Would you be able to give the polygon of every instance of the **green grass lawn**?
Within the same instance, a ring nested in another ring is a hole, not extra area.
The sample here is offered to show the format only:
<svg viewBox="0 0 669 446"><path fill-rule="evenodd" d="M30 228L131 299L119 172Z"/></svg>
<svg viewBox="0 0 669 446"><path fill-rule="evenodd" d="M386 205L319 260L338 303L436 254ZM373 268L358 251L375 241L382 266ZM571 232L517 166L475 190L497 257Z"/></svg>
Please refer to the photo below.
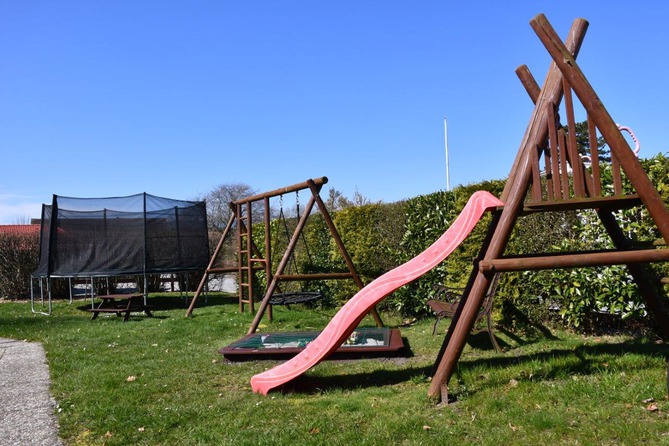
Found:
<svg viewBox="0 0 669 446"><path fill-rule="evenodd" d="M443 338L431 336L432 320L419 321L400 328L413 353L407 358L325 361L290 388L263 396L251 392L249 381L253 375L273 366L277 361L226 362L216 350L244 336L253 316L239 313L235 298L214 295L187 320L183 301L177 296L151 297L155 318L136 314L126 323L114 316L90 320L86 301L54 304L53 316L32 315L29 303L0 303L0 336L42 342L47 353L53 383L52 392L59 406L60 431L67 444L82 445L263 445L268 444L377 445L508 444L669 445L669 402L667 398L667 344L627 337L583 337L557 331L554 337L528 338L518 334L499 334L506 352L496 355L484 336L466 348L450 387L457 402L439 407L427 398L430 370ZM322 329L335 311L314 310L295 305L291 309L276 307L274 321L260 326L265 332ZM401 320L386 314L382 315L389 326L401 324Z"/></svg>

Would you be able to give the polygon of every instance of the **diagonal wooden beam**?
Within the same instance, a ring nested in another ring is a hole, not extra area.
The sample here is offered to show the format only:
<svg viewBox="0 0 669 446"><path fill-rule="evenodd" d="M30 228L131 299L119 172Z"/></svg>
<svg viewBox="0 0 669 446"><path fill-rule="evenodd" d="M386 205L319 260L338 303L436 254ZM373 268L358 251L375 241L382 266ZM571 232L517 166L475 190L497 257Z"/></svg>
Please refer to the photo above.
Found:
<svg viewBox="0 0 669 446"><path fill-rule="evenodd" d="M344 244L337 229L336 228L330 214L320 196L320 188L317 188L316 184L308 181L307 183L315 200L316 205L320 211L334 241L354 281L360 290L365 287ZM373 307L370 313L378 327L383 327L384 325L376 307Z"/></svg>
<svg viewBox="0 0 669 446"><path fill-rule="evenodd" d="M562 96L562 76L555 63L551 63L547 77L541 89L542 94L537 99L537 105L530 119L530 124L521 143L521 147L512 166L501 200L507 202L508 196L515 181L516 176L523 174L522 162L529 160L529 156L526 152L535 148L528 146L527 140L531 138L535 139L539 139L543 142L547 136L547 128L539 123L535 123L536 119L545 120L545 114L540 112L541 107L544 107L546 103L551 102L557 105L561 102ZM589 23L583 19L576 19L570 29L566 44L575 57L577 56L579 51ZM541 133L543 138L538 138L533 134L537 132Z"/></svg>
<svg viewBox="0 0 669 446"><path fill-rule="evenodd" d="M558 104L562 97L562 76L552 63L549 72L525 133L501 198L505 205L484 258L489 259L499 258L503 254L518 216L523 206L523 201L531 180L530 152L544 145L548 132L546 103ZM452 336L447 336L444 342L448 342L440 359L428 391L428 397L439 399L447 392L446 387L464 347L467 337L473 326L475 319L493 275L485 275L478 270L470 292L457 322L452 331ZM576 19L571 27L566 44L573 54L577 54L584 38L588 23L582 19Z"/></svg>
<svg viewBox="0 0 669 446"><path fill-rule="evenodd" d="M249 329L247 335L255 333L261 321L263 316L269 305L271 298L275 291L280 277L283 273L293 255L296 246L300 235L304 229L306 223L315 204L315 198L312 196L308 202L303 213L300 217L288 243L287 247L281 260L275 272L272 279L268 285L263 298Z"/></svg>
<svg viewBox="0 0 669 446"><path fill-rule="evenodd" d="M600 196L601 190L598 186L599 177L598 160L593 162L593 166L597 166L597 177L594 179L594 167L593 174L588 173L581 158L577 156L571 163L574 171L574 176L579 169L579 175L585 179L585 192L590 196ZM535 80L529 69L526 65L522 65L515 70L517 75L534 104L538 101L541 90ZM554 178L557 178L559 171L556 164L553 170ZM549 119L549 126L558 125L553 119ZM575 139L575 132L572 126L570 131ZM574 124L573 119L573 107L571 113L571 124ZM596 145L595 143L593 152L596 156ZM556 133L551 128L549 135ZM553 156L555 163L557 163L557 158ZM576 143L575 140L572 143L575 148ZM563 198L569 198L567 193ZM553 188L558 188L554 183ZM596 143L596 134L594 140ZM553 140L551 144L555 143ZM591 137L591 143L593 142Z"/></svg>
<svg viewBox="0 0 669 446"><path fill-rule="evenodd" d="M647 265L642 263L631 264L631 263L626 265L636 284L642 297L643 297L647 308L653 315L658 329L665 339L669 339L669 309L667 308L666 299L659 291L662 288L657 277ZM604 226L616 247L620 249L625 249L629 247L629 241L624 234L612 212L600 209L597 212Z"/></svg>
<svg viewBox="0 0 669 446"><path fill-rule="evenodd" d="M196 291L185 315L187 317L191 316L197 299L204 289L204 287L209 277L209 273L212 269L228 235L233 226L236 217L233 211L231 214L227 224L211 257L208 265L203 275Z"/></svg>
<svg viewBox="0 0 669 446"><path fill-rule="evenodd" d="M568 47L564 45L544 15L540 14L530 21L531 26L550 54L555 64L569 83L609 146L613 155L620 163L622 168L652 217L666 243L669 244L669 211L624 137L583 73L578 66Z"/></svg>

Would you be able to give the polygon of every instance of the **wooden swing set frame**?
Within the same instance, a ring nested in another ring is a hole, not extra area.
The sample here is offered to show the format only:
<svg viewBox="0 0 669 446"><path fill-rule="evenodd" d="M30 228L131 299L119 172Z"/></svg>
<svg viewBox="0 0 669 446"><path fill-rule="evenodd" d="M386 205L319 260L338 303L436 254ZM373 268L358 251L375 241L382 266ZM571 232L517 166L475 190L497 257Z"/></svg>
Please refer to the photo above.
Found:
<svg viewBox="0 0 669 446"><path fill-rule="evenodd" d="M256 331L265 312L272 318L272 298L282 282L318 280L353 280L358 288L362 289L364 285L345 247L329 213L320 195L321 188L328 182L327 177L321 177L240 199L230 203L231 215L215 249L186 314L187 317L191 316L197 299L203 291L211 275L237 273L239 311L244 312L247 304L250 312L254 312L256 300L254 294L254 288L257 284L256 272L264 271L267 281L267 286L247 335ZM291 273L287 268L293 258L296 246L309 218L315 206L321 214L347 268L345 272L313 273ZM297 193L307 189L311 195L297 222L277 267L273 271L270 199L292 193ZM233 231L236 227L237 248L236 253L236 267L215 266L225 242ZM263 255L253 237L253 205L262 202L264 234ZM378 312L374 309L371 313L377 326L384 326Z"/></svg>
<svg viewBox="0 0 669 446"><path fill-rule="evenodd" d="M651 273L647 267L648 263L669 261L669 249L661 247L653 249L636 248L621 228L613 212L637 206L644 206L653 220L663 240L657 244L669 245L669 211L627 141L578 66L575 60L589 24L585 19L575 19L565 42L561 40L544 15L540 14L529 22L553 60L543 87L539 87L526 65L519 67L516 72L535 106L501 198L505 205L494 211L485 240L476 259L461 302L454 316L435 363L428 395L443 402L448 402L448 385L494 276L502 272L565 268L588 267L621 264L626 265L644 300L648 312L653 315L662 336L669 339L669 314L666 297L661 284L667 282ZM518 218L530 213L559 211L594 209L615 246L612 250L562 253L540 253L505 257L504 252ZM574 111L574 98L579 99L587 114L592 164L587 169L577 150ZM605 191L601 181L597 149L597 130L611 150L613 181L613 191ZM623 174L636 193L627 194L623 191ZM559 111L562 100L567 124L563 128Z"/></svg>

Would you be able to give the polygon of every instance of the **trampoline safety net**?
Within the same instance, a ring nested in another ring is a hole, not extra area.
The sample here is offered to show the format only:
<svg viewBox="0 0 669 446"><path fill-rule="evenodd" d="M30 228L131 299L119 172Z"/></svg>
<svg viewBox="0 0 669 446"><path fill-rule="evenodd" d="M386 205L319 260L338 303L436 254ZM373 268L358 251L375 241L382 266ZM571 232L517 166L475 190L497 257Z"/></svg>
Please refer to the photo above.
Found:
<svg viewBox="0 0 669 446"><path fill-rule="evenodd" d="M142 193L125 197L103 198L76 198L53 195L52 205L43 204L42 215L39 268L32 275L37 277L54 276L68 277L102 275L106 276L150 274L199 270L205 270L209 260L206 208L205 203L170 199Z"/></svg>

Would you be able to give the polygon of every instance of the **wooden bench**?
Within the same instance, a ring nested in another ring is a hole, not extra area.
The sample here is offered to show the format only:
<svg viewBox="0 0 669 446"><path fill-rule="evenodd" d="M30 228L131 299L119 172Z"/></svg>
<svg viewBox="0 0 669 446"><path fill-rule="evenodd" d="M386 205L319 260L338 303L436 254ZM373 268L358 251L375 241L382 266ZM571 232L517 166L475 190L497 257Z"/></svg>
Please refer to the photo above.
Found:
<svg viewBox="0 0 669 446"><path fill-rule="evenodd" d="M144 312L147 316L152 317L152 314L149 307L144 304L143 294L113 294L109 295L104 295L96 296L101 300L97 307L87 310L93 314L92 319L96 319L100 313L114 313L118 316L124 315L124 322L128 320L131 312Z"/></svg>
<svg viewBox="0 0 669 446"><path fill-rule="evenodd" d="M449 287L437 284L436 289L438 299L434 299L428 300L427 304L436 313L436 319L433 329L433 335L436 335L439 322L444 318L452 318L460 305L464 292L464 288ZM499 274L495 274L484 300L482 307L477 315L472 333L478 333L482 331L487 331L496 352L502 351L493 333L492 320L491 316L493 305L493 300L499 281ZM485 328L476 330L476 327L485 319L486 324Z"/></svg>

